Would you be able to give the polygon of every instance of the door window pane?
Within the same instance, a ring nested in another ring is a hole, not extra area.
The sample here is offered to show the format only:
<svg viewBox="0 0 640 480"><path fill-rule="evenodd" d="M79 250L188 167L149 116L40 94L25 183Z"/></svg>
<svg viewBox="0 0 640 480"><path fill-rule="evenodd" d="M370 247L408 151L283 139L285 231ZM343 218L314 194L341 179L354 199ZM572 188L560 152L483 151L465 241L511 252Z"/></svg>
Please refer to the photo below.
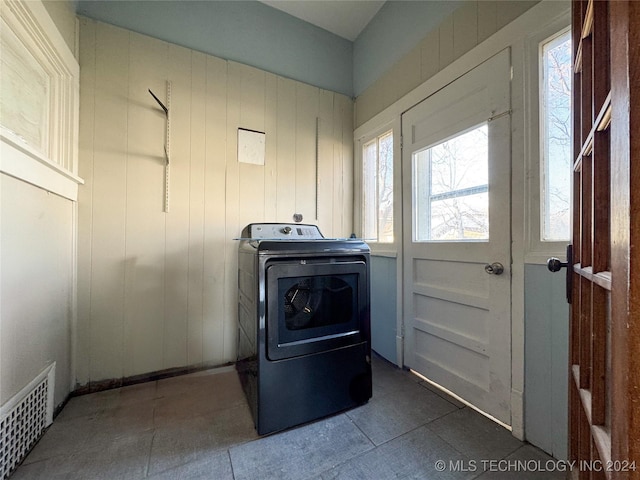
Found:
<svg viewBox="0 0 640 480"><path fill-rule="evenodd" d="M570 239L570 175L572 170L571 156L571 42L570 31L542 44L542 57L541 108L540 108L542 123L541 133L542 169L541 195L542 200L541 211L542 222L541 236L543 241L562 241Z"/></svg>
<svg viewBox="0 0 640 480"><path fill-rule="evenodd" d="M439 144L413 154L414 184L414 241L458 241L489 240L488 191L488 124L484 124Z"/></svg>

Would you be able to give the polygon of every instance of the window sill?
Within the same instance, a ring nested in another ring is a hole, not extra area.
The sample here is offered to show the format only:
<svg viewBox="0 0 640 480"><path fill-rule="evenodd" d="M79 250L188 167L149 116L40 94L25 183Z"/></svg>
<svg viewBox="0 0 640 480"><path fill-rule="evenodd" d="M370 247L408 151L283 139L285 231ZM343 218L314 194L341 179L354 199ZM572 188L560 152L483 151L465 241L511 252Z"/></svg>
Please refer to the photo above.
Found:
<svg viewBox="0 0 640 480"><path fill-rule="evenodd" d="M14 141L3 133L0 137L0 172L8 175L73 201L77 201L78 195L78 185L85 183L81 178L52 162L27 146Z"/></svg>
<svg viewBox="0 0 640 480"><path fill-rule="evenodd" d="M397 258L397 253L395 250L387 249L379 249L371 247L371 256L377 257L396 258Z"/></svg>

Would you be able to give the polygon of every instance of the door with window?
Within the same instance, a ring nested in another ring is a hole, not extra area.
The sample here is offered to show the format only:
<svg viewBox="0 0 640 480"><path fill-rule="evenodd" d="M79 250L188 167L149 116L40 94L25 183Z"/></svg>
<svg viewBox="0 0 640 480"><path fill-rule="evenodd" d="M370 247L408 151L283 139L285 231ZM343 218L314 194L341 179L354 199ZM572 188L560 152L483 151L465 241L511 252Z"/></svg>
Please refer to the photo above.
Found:
<svg viewBox="0 0 640 480"><path fill-rule="evenodd" d="M415 106L402 116L403 151L402 156L404 190L403 216L405 365L446 388L506 424L511 424L511 329L510 176L510 53L505 50L480 65Z"/></svg>

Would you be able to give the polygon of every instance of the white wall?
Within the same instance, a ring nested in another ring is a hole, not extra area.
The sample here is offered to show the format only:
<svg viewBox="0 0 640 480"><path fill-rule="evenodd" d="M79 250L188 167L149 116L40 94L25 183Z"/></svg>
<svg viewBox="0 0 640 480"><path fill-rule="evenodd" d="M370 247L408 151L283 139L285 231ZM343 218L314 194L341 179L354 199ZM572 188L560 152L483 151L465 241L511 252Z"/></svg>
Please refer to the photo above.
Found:
<svg viewBox="0 0 640 480"><path fill-rule="evenodd" d="M77 382L81 385L107 379L117 379L176 367L217 365L236 360L237 244L234 240L247 223L258 221L291 221L293 213L302 213L306 222L317 223L326 236L344 236L352 232L352 177L353 107L350 98L271 74L82 17L80 44L81 85L80 174L87 182L79 191L79 262ZM172 81L170 213L163 213L164 115L147 91L149 87L164 101L166 80ZM237 164L237 127L266 132L266 166ZM316 117L319 130L317 183L316 178Z"/></svg>
<svg viewBox="0 0 640 480"><path fill-rule="evenodd" d="M56 373L55 406L64 401L70 386L70 363L72 288L73 202L6 175L0 173L0 213L2 233L0 248L1 279L0 302L0 338L2 342L0 364L0 404L3 404L19 391L53 361L57 363Z"/></svg>
<svg viewBox="0 0 640 480"><path fill-rule="evenodd" d="M503 1L481 0L470 0L465 2L437 25L424 32L424 38L356 98L356 127L360 126L459 58L536 4L540 0L507 0Z"/></svg>
<svg viewBox="0 0 640 480"><path fill-rule="evenodd" d="M74 317L74 267L75 203L71 194L66 198L50 192L55 191L73 192L79 180L73 174L75 137L73 127L77 96L77 65L72 55L73 46L65 41L75 39L75 16L69 2L57 2L54 21L41 2L31 1L26 9L22 4L3 5L3 19L14 29L23 22L29 25L28 34L21 30L20 39L36 53L57 57L51 63L56 68L49 80L57 83L59 95L65 94L65 98L51 96L58 107L52 110L67 123L65 128L56 127L50 130L50 144L46 151L33 153L28 144L18 148L3 136L1 143L0 177L0 406L4 404L26 386L49 365L56 363L54 402L57 407L66 399L72 383L72 325ZM30 40L32 35L47 41L40 44ZM57 149L50 145L56 142L66 148ZM7 14L5 7L15 13L15 17Z"/></svg>

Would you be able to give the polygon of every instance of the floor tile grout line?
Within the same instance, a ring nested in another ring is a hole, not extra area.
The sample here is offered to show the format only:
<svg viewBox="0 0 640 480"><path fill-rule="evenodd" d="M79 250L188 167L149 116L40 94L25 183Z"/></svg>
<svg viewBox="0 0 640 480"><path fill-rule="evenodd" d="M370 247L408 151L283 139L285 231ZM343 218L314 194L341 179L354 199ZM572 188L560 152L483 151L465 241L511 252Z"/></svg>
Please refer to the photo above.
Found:
<svg viewBox="0 0 640 480"><path fill-rule="evenodd" d="M419 386L427 392L429 392L438 398L445 401L455 409L418 425L413 428L394 437L388 439L378 445L361 429L356 420L349 415L350 411L344 412L354 424L373 444L375 448L377 448L418 429L424 427L433 422L468 407L464 405L459 407L431 390L421 385L421 381L416 382L410 382ZM391 395L392 391L387 394L380 395L377 397L385 397Z"/></svg>
<svg viewBox="0 0 640 480"><path fill-rule="evenodd" d="M388 439L378 445L375 445L375 448L378 448L391 442L403 437L404 436L416 431L417 430L425 427L429 424L438 419L443 417L438 417L438 418L431 420L416 426L413 428L394 437Z"/></svg>
<svg viewBox="0 0 640 480"><path fill-rule="evenodd" d="M359 457L375 450L377 447L373 441L366 434L352 418L348 415L349 411L344 412L344 414L347 418L364 436L372 444L372 448L366 450L358 453L333 465L330 467L319 472L311 474L300 480L308 480L320 476L324 473L330 471L335 468L337 468Z"/></svg>
<svg viewBox="0 0 640 480"><path fill-rule="evenodd" d="M417 426L401 434L386 440L378 445L374 442L369 437L360 427L355 420L348 415L349 411L344 413L354 425L372 444L373 448L359 453L349 458L344 460L337 464L316 474L309 475L302 480L305 480L316 477L335 468L337 468L357 458L370 453L391 442L396 441L422 428L426 428L448 446L465 458L469 458L467 454L463 453L450 443L428 427L428 425L457 411L468 407L464 406L453 411L431 420ZM524 446L525 445L519 445L515 450L500 458L503 459L512 454ZM484 469L479 474L472 477L472 480L477 478L485 473Z"/></svg>
<svg viewBox="0 0 640 480"><path fill-rule="evenodd" d="M428 426L429 424L425 425L425 426L428 430L442 441L447 445L449 446L463 457L467 459L471 459L468 455L461 451L454 445L448 441ZM484 469L480 474L481 476L484 472ZM476 478L479 476L476 476L472 478ZM428 422L431 423L433 422Z"/></svg>
<svg viewBox="0 0 640 480"><path fill-rule="evenodd" d="M523 441L522 444L515 449L515 450L508 454L498 460L502 460L509 456L513 454L524 447L526 445ZM482 470L475 476L470 480L474 480L478 479L486 474L490 470Z"/></svg>
<svg viewBox="0 0 640 480"><path fill-rule="evenodd" d="M348 411L344 413L346 414L345 415L349 420L367 439L372 444L374 449L377 447L375 443L362 429L355 420L349 415L349 411Z"/></svg>
<svg viewBox="0 0 640 480"><path fill-rule="evenodd" d="M154 441L155 441L156 434L156 430L154 427L153 432L153 433L149 447L147 462L145 469L144 476L146 479L149 475L151 460L153 448ZM154 409L154 414L155 412L155 407Z"/></svg>
<svg viewBox="0 0 640 480"><path fill-rule="evenodd" d="M148 456L144 478L148 477L150 468L153 446L155 440L156 434L157 429L156 428L157 398L158 390L158 380L154 381L152 399L151 399L153 407L152 419L153 433L149 447Z"/></svg>
<svg viewBox="0 0 640 480"><path fill-rule="evenodd" d="M235 480L235 474L233 462L231 456L231 452L230 454L231 446L229 449L228 447L226 451L228 457L231 470L232 479Z"/></svg>
<svg viewBox="0 0 640 480"><path fill-rule="evenodd" d="M345 412L345 413L356 427L357 427L374 446L374 449L382 446L388 443L404 436L419 429L427 426L431 423L443 418L460 410L463 408L467 408L466 406L459 408L452 404L452 406L456 407L456 410L451 411L432 419L418 425L394 437L388 439L378 445L366 434L358 424L356 420L352 418L349 414L350 411Z"/></svg>
<svg viewBox="0 0 640 480"><path fill-rule="evenodd" d="M409 380L402 380L407 381L409 385L414 385L418 386L424 390L433 394L445 400L449 403L453 403L427 388L421 385L421 382L416 382ZM397 392L391 391L384 393L375 393L369 401L373 399L381 398L385 398L393 395ZM453 404L457 409L461 408L454 404ZM375 384L374 387L375 389Z"/></svg>
<svg viewBox="0 0 640 480"><path fill-rule="evenodd" d="M500 460L506 459L508 456L512 455L517 451L525 446L527 444L523 441L519 440L520 441L520 445L516 448L510 452L504 455Z"/></svg>
<svg viewBox="0 0 640 480"><path fill-rule="evenodd" d="M474 410L466 406L464 408L458 409L443 416L433 420L424 425L429 431L435 435L452 448L461 455L466 458L470 459L470 457L465 453L461 451L454 445L448 441L435 431L429 427L429 425L439 419L444 418L448 416L466 408L471 411ZM496 460L502 460L516 452L518 450L526 445L526 443L520 440L518 440L520 443L517 447ZM487 471L483 470L480 474L481 475ZM477 476L472 478L479 478Z"/></svg>

